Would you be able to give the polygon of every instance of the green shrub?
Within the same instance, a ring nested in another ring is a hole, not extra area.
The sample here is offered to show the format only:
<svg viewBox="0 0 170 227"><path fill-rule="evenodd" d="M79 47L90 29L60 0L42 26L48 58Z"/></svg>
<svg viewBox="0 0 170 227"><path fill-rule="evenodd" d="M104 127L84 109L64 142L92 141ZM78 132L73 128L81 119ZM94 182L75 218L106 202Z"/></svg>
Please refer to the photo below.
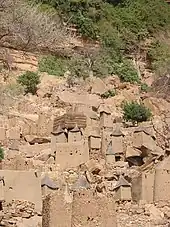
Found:
<svg viewBox="0 0 170 227"><path fill-rule="evenodd" d="M63 76L67 69L66 64L66 59L59 58L55 56L49 55L50 56L45 56L41 58L38 64L39 68L39 71L42 72L46 72L50 75Z"/></svg>
<svg viewBox="0 0 170 227"><path fill-rule="evenodd" d="M126 82L135 83L135 82L139 83L140 81L139 76L138 78L138 74L137 72L130 61L131 60L124 60L120 63L115 63L115 74L117 74L120 78L122 81Z"/></svg>
<svg viewBox="0 0 170 227"><path fill-rule="evenodd" d="M142 92L147 92L151 89L150 88L146 83L142 83L140 86L141 93Z"/></svg>
<svg viewBox="0 0 170 227"><path fill-rule="evenodd" d="M101 93L101 98L102 98L106 99L110 97L114 97L116 95L116 91L114 89L110 90L109 88L109 90L102 94Z"/></svg>
<svg viewBox="0 0 170 227"><path fill-rule="evenodd" d="M137 104L139 103L133 101L129 103L127 102L125 103L123 107L123 116L126 121L131 121L133 124L137 122L141 122L146 121L150 119L152 115L150 109L149 109L142 104Z"/></svg>
<svg viewBox="0 0 170 227"><path fill-rule="evenodd" d="M70 60L68 63L69 65L69 71L70 71L72 76L75 77L79 77L77 78L83 77L84 79L88 77L89 77L90 71L90 66L88 58L84 57L81 55L74 55Z"/></svg>
<svg viewBox="0 0 170 227"><path fill-rule="evenodd" d="M1 162L4 158L4 150L1 146L0 148L0 160Z"/></svg>
<svg viewBox="0 0 170 227"><path fill-rule="evenodd" d="M150 63L151 69L156 70L154 71L158 74L156 75L162 76L170 73L170 46L168 44L162 43L158 41L152 43L149 50L148 51L147 55L149 63Z"/></svg>
<svg viewBox="0 0 170 227"><path fill-rule="evenodd" d="M112 74L114 72L114 68L115 62L119 60L117 56L114 55L114 53L110 53L106 50L108 49L103 49L98 52L94 53L91 57L92 64L91 68L93 72L93 75L97 77L105 77Z"/></svg>
<svg viewBox="0 0 170 227"><path fill-rule="evenodd" d="M38 73L33 72L29 71L26 71L26 72L18 77L17 82L23 86L24 86L24 89L26 93L30 93L35 94L37 90L37 86L40 82L40 78L38 74Z"/></svg>

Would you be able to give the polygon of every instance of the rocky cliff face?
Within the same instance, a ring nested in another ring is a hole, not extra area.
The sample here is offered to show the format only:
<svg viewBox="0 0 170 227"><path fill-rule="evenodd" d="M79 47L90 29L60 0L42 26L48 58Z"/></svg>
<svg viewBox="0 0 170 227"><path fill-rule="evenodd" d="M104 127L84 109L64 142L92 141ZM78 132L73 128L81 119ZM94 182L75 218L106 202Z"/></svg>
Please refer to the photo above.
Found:
<svg viewBox="0 0 170 227"><path fill-rule="evenodd" d="M115 76L102 79L92 77L85 80L77 80L71 88L66 78L59 78L45 74L41 74L41 82L38 87L37 95L24 95L16 93L15 77L25 69L16 63L18 71L13 72L6 81L2 81L2 85L0 105L1 114L0 119L0 141L5 153L5 157L2 163L2 170L28 171L34 170L42 177L47 174L49 178L42 186L42 196L45 211L42 226L47 227L59 226L76 226L78 221L82 227L94 226L107 227L116 226L120 227L125 226L133 227L140 226L144 227L161 226L168 226L170 215L169 199L170 199L169 169L170 139L170 103L164 99L156 97L154 93L142 93L137 85L123 83ZM2 207L1 223L6 226L38 226L38 222L41 217L41 213L37 214L34 210L34 205L28 201L17 200L8 202L4 200L2 195ZM143 102L152 112L153 116L151 120L135 126L123 121L122 102L134 100ZM81 128L75 114L80 114L86 122ZM116 94L107 97L102 95L111 90L116 90ZM107 214L106 209L102 208L103 204L107 204L109 209L113 209L113 213ZM55 118L62 120L62 125L53 126ZM65 216L68 220L67 225L62 222ZM2 184L1 191L5 194L6 190ZM51 180L57 186L52 189L50 185L52 185ZM89 206L89 214L84 208ZM59 223L52 217L56 215ZM28 62L26 69L31 67ZM34 56L34 64L36 61L36 56ZM22 225L17 224L22 221ZM63 122L67 119L67 123Z"/></svg>

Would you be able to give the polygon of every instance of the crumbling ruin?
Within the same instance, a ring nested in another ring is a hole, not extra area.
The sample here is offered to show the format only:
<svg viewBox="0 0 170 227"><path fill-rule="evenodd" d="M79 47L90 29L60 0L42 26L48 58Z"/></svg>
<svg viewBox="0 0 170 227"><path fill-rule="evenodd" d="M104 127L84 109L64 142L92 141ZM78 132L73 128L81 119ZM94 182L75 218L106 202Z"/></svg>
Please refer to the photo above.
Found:
<svg viewBox="0 0 170 227"><path fill-rule="evenodd" d="M97 226L102 227L120 227L124 226L123 217L126 218L126 210L132 209L132 216L144 214L143 204L151 204L165 202L170 199L169 165L168 147L161 147L157 138L157 133L154 128L152 122L142 123L137 126L132 126L128 127L122 121L117 123L108 106L102 104L97 108L88 110L86 114L74 111L63 114L62 116L51 119L41 116L27 120L19 127L19 119L15 116L6 120L6 127L0 124L1 128L0 139L2 144L9 146L7 158L3 161L0 173L0 188L1 222L11 227L19 226L18 222L27 223L32 227L75 227L79 226L86 227L93 227ZM133 224L128 226L136 227L140 225L140 218L137 216ZM159 207L146 207L151 212ZM162 218L163 223L168 223L167 218ZM133 211L135 206L138 206L137 210L138 214ZM7 221L7 216L10 212L10 221ZM151 219L147 219L149 223L153 223ZM19 222L16 217L20 217Z"/></svg>

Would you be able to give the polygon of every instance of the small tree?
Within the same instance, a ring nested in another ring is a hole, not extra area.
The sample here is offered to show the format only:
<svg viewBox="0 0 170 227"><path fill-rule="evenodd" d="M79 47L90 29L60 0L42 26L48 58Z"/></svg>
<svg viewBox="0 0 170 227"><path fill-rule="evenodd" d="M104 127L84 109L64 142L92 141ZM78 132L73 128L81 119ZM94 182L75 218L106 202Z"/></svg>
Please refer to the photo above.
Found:
<svg viewBox="0 0 170 227"><path fill-rule="evenodd" d="M131 121L134 125L137 122L141 122L149 120L151 118L152 114L150 110L151 109L149 109L142 104L140 104L136 102L133 101L129 103L126 102L123 107L124 116L123 116L126 121Z"/></svg>
<svg viewBox="0 0 170 227"><path fill-rule="evenodd" d="M18 77L18 78L17 82L23 86L24 86L24 89L26 93L30 93L35 94L37 90L37 86L40 82L40 78L38 74L34 72L28 71L26 72Z"/></svg>

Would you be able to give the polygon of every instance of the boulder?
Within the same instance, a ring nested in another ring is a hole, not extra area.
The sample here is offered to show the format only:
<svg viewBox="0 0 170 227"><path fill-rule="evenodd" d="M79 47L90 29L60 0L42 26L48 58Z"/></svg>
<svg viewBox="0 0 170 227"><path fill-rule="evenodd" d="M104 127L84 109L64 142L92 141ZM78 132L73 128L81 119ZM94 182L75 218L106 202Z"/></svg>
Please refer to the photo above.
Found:
<svg viewBox="0 0 170 227"><path fill-rule="evenodd" d="M38 143L36 144L48 143L52 140L51 139L47 137L38 137L35 135L27 135L23 138L25 138L25 140L31 144L35 144Z"/></svg>
<svg viewBox="0 0 170 227"><path fill-rule="evenodd" d="M136 156L140 156L141 155L141 151L132 147L128 146L126 150L126 158Z"/></svg>
<svg viewBox="0 0 170 227"><path fill-rule="evenodd" d="M90 159L92 160L90 160L87 162L85 164L89 172L93 174L98 174L102 171L104 170L103 164L102 166L97 160Z"/></svg>
<svg viewBox="0 0 170 227"><path fill-rule="evenodd" d="M164 131L164 124L162 120L161 116L154 116L152 120L153 125L155 130L159 133L163 133Z"/></svg>
<svg viewBox="0 0 170 227"><path fill-rule="evenodd" d="M17 140L12 140L10 141L8 146L9 150L15 150L19 151L19 146L20 142Z"/></svg>
<svg viewBox="0 0 170 227"><path fill-rule="evenodd" d="M46 150L42 150L40 155L38 155L35 159L42 161L46 161L45 162L50 158L51 153L51 149L44 149Z"/></svg>
<svg viewBox="0 0 170 227"><path fill-rule="evenodd" d="M89 106L91 106L97 109L99 106L101 102L101 100L99 96L94 94L89 94L85 93L79 94L67 91L62 91L64 92L60 92L59 95L58 94L60 100L65 103L74 104L83 104Z"/></svg>
<svg viewBox="0 0 170 227"><path fill-rule="evenodd" d="M95 183L95 180L92 174L93 173L88 172L90 171L85 171L85 175L88 182L91 183Z"/></svg>
<svg viewBox="0 0 170 227"><path fill-rule="evenodd" d="M107 90L107 88L104 82L99 78L93 78L92 85L91 93L94 94L100 95L106 92Z"/></svg>
<svg viewBox="0 0 170 227"><path fill-rule="evenodd" d="M0 141L2 141L6 139L6 129L4 127L0 127Z"/></svg>
<svg viewBox="0 0 170 227"><path fill-rule="evenodd" d="M7 131L7 138L13 140L19 140L20 138L20 127L13 127L8 130Z"/></svg>
<svg viewBox="0 0 170 227"><path fill-rule="evenodd" d="M19 156L19 152L16 150L9 150L7 153L7 159L10 159L8 160L13 159L17 156Z"/></svg>
<svg viewBox="0 0 170 227"><path fill-rule="evenodd" d="M158 225L161 224L162 224L164 217L164 213L159 209L155 206L152 204L147 204L146 206L145 204L145 209L149 211L150 217L150 218L153 222L153 223Z"/></svg>

